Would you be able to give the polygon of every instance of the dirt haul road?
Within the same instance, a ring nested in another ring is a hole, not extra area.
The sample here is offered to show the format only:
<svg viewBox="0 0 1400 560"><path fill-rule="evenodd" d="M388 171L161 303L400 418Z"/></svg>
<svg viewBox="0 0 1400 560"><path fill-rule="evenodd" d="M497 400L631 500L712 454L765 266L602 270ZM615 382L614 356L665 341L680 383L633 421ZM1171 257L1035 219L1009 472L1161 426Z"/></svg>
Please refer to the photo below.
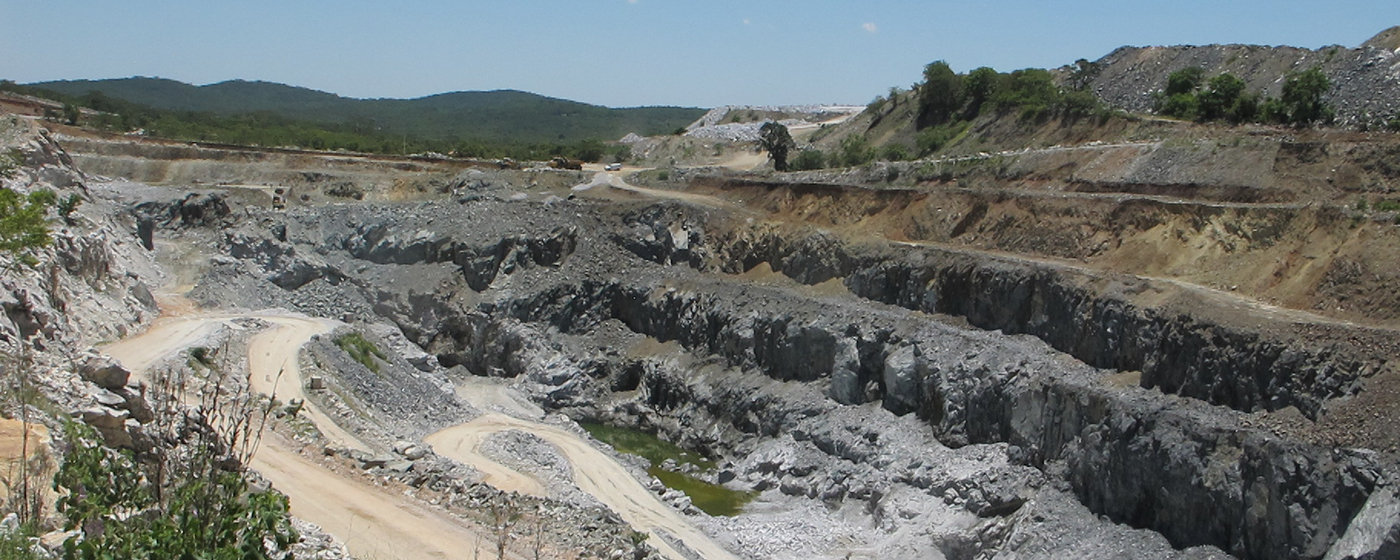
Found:
<svg viewBox="0 0 1400 560"><path fill-rule="evenodd" d="M437 453L463 463L475 465L483 458L477 448L491 434L511 430L517 430L534 434L555 446L571 463L575 486L597 498L620 516L636 530L651 533L650 543L668 557L677 560L699 557L708 560L737 560L737 558L694 527L678 512L658 499L617 462L575 434L557 427L514 418L500 414L488 413L470 422L443 430L424 438ZM657 534L668 535L695 554L686 554Z"/></svg>
<svg viewBox="0 0 1400 560"><path fill-rule="evenodd" d="M292 514L317 524L346 544L352 554L360 558L464 558L490 537L468 530L459 521L387 491L334 472L300 455L294 444L273 433L267 433L251 465L290 498ZM151 364L203 341L222 323L238 329L237 319L256 318L276 325L252 338L249 345L250 376L255 389L269 390L276 384L280 395L302 397L296 364L299 348L314 335L329 331L335 323L300 316L263 314L259 315L221 315L164 319L143 334L103 348L140 378ZM364 445L316 411L315 421L324 434L338 434L347 443ZM309 402L303 413L314 411Z"/></svg>
<svg viewBox="0 0 1400 560"><path fill-rule="evenodd" d="M269 432L251 465L291 499L292 514L317 524L343 542L355 556L365 558L461 558L484 540L449 517L354 479L345 478L298 454L295 445ZM636 530L652 533L650 543L673 560L685 560L698 556L707 560L732 560L736 558L689 523L640 484L625 468L578 436L560 428L491 413L425 438L440 454L474 466L486 473L488 483L499 484L504 489L540 495L545 491L536 480L486 459L477 450L489 435L510 429L530 432L555 445L571 464L576 485L614 510ZM313 336L331 331L337 323L298 315L265 313L248 315L211 315L161 319L143 334L103 348L141 378L148 367L206 339L222 324L240 330L239 319L259 319L275 326L252 337L248 346L251 389L285 398L305 398L297 365L299 348ZM309 402L303 409L327 437L368 450L367 446L339 427ZM669 536L693 553L686 554L657 534Z"/></svg>

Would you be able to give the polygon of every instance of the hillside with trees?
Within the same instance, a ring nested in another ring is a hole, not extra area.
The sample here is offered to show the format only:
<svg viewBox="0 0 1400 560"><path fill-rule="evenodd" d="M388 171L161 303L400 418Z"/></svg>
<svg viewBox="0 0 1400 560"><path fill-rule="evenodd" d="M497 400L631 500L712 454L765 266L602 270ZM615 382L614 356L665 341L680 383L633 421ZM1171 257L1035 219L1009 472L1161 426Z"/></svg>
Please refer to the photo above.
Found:
<svg viewBox="0 0 1400 560"><path fill-rule="evenodd" d="M432 141L488 140L526 143L549 142L571 143L586 139L615 140L633 132L642 135L665 134L688 125L706 112L703 108L651 107L615 109L510 90L447 93L415 99L353 99L319 91L269 82L229 81L197 87L169 79L136 77L123 79L40 82L26 85L72 97L90 96L95 91L104 96L164 111L207 113L226 117L261 113L344 128L352 132L406 136Z"/></svg>

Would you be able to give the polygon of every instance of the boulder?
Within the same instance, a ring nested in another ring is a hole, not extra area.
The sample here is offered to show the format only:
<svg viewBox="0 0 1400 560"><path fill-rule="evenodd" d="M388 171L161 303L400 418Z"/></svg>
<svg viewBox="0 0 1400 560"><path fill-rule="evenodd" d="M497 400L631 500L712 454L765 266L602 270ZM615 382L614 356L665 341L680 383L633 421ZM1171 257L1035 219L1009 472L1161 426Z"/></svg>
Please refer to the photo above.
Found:
<svg viewBox="0 0 1400 560"><path fill-rule="evenodd" d="M1325 556L1325 560L1368 560L1400 557L1400 502L1393 487L1385 487L1373 492L1359 513L1354 517L1346 531Z"/></svg>
<svg viewBox="0 0 1400 560"><path fill-rule="evenodd" d="M117 390L126 386L130 379L130 371L113 359L107 356L95 356L86 361L78 370L82 378L99 386L104 389Z"/></svg>
<svg viewBox="0 0 1400 560"><path fill-rule="evenodd" d="M116 410L105 407L93 407L88 409L83 410L79 413L85 423L100 430L109 429L121 429L126 421L130 416L129 412L122 410Z"/></svg>
<svg viewBox="0 0 1400 560"><path fill-rule="evenodd" d="M833 361L830 397L838 403L851 405L863 402L864 393L860 378L860 365L858 348L854 339L847 337L837 339L835 353Z"/></svg>

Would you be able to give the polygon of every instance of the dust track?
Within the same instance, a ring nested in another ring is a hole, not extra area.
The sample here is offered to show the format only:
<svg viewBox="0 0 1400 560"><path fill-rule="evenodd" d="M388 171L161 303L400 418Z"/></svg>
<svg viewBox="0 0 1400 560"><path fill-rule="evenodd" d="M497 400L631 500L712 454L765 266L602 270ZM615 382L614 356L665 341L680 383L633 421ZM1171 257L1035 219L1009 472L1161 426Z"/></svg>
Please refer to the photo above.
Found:
<svg viewBox="0 0 1400 560"><path fill-rule="evenodd" d="M467 464L477 464L480 454L477 448L489 435L510 430L518 430L534 434L555 446L569 461L572 467L574 482L580 489L594 496L614 511L636 530L651 533L650 543L667 556L676 560L685 560L697 556L709 560L738 560L735 556L694 527L678 512L658 499L617 462L575 434L557 427L509 417L501 414L489 413L470 422L440 431L424 439L440 454ZM658 533L670 536L693 553L688 554L666 539L659 538Z"/></svg>
<svg viewBox="0 0 1400 560"><path fill-rule="evenodd" d="M274 433L267 433L251 464L290 499L292 514L317 524L340 540L359 558L463 558L485 539L447 515L334 472L299 454L297 445ZM486 482L505 490L544 496L545 492L540 482L483 457L478 448L490 435L507 430L520 430L535 434L558 448L571 464L576 485L614 510L636 530L651 533L650 543L673 560L685 560L698 557L708 560L731 560L737 558L694 527L679 513L659 500L622 466L579 436L560 428L490 412L470 422L438 432L425 439L440 454L480 469L486 476ZM286 400L305 397L297 363L300 347L314 336L331 331L337 322L290 314L264 313L243 315L223 314L163 318L142 334L103 348L141 378L149 367L207 339L222 325L241 330L240 319L259 319L274 325L250 338L248 349L250 388ZM329 439L366 450L370 447L335 423L308 400L303 410Z"/></svg>
<svg viewBox="0 0 1400 560"><path fill-rule="evenodd" d="M297 445L273 433L267 433L251 464L290 499L292 514L315 523L347 545L352 554L360 558L468 558L477 545L491 540L468 529L457 519L425 507L413 501L330 470L298 453ZM250 380L256 390L277 387L278 395L301 396L297 356L301 345L315 335L329 331L335 323L293 315L257 314L249 315L213 315L164 319L142 334L103 348L140 377L148 367L171 355L205 340L221 323L237 329L236 319L255 318L274 323L273 327L253 337L249 345ZM311 413L322 433L364 446L309 404L302 412Z"/></svg>

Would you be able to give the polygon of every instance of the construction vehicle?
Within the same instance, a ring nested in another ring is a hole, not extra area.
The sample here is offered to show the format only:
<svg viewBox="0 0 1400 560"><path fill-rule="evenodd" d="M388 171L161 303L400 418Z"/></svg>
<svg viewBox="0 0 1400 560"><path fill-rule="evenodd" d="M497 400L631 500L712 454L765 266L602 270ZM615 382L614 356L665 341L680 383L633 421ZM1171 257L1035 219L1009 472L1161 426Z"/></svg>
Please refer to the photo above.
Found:
<svg viewBox="0 0 1400 560"><path fill-rule="evenodd" d="M560 156L556 156L550 160L550 167L559 169L582 170L583 162L582 160L572 159L568 159Z"/></svg>

